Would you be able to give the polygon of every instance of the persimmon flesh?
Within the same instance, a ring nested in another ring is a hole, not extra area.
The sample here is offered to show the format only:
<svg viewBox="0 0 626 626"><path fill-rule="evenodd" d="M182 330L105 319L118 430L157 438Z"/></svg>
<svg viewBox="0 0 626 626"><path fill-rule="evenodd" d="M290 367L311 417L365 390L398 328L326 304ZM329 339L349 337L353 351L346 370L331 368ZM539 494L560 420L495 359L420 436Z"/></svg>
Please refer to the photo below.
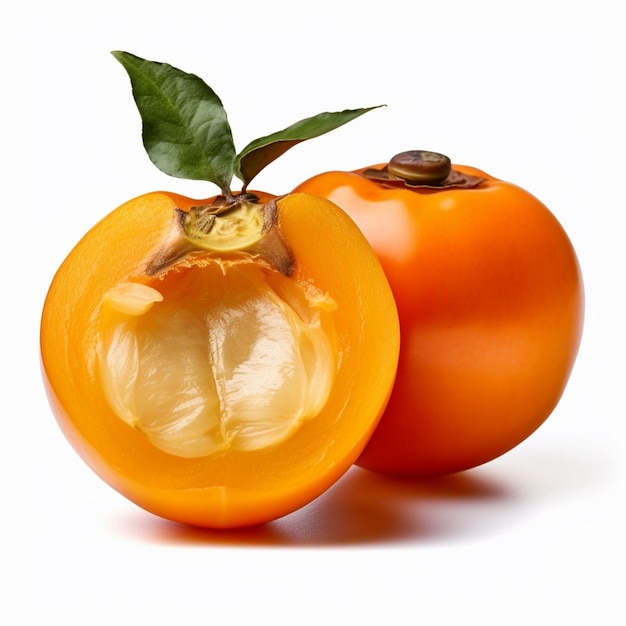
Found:
<svg viewBox="0 0 626 626"><path fill-rule="evenodd" d="M150 193L125 203L96 225L76 246L56 273L43 308L41 335L42 365L48 392L58 422L75 449L101 478L136 504L161 517L193 525L221 528L261 524L296 510L325 491L355 462L374 430L390 394L398 359L399 335L396 306L381 265L355 224L331 202L306 194L294 194L278 199L258 193L258 207L275 206L276 224L270 234L282 242L278 247L265 234L268 219L257 219L255 203L247 203L242 219L226 221L216 245L194 244L194 229L211 231L222 209L194 213L198 207L213 207L216 199L200 202L169 193ZM194 224L181 244L176 233L181 220Z"/></svg>

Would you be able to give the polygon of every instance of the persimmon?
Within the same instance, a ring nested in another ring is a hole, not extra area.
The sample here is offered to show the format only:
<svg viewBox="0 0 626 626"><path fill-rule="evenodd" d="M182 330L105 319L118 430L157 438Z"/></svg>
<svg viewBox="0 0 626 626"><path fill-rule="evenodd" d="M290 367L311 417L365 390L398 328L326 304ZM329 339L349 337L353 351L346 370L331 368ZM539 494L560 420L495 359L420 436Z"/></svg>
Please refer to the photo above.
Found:
<svg viewBox="0 0 626 626"><path fill-rule="evenodd" d="M401 346L396 383L382 419L357 464L382 473L429 477L470 469L501 456L525 440L546 420L559 402L575 362L583 330L584 292L582 276L574 246L554 214L535 196L516 185L490 176L478 168L452 164L448 156L414 149L397 155L388 162L347 172L335 171L321 173L297 186L295 190L324 196L342 207L361 228L378 255L394 293L400 316Z"/></svg>
<svg viewBox="0 0 626 626"><path fill-rule="evenodd" d="M224 112L214 93L198 78L166 65L146 61L125 53L115 53L129 73L144 126L144 144L156 164L168 173L193 177L198 173L220 186L221 194L199 201L170 192L151 192L130 200L108 214L79 241L55 274L44 305L41 324L41 353L44 378L53 411L64 434L85 462L107 483L136 504L163 518L202 527L226 528L261 524L291 512L322 494L355 462L374 430L391 391L400 347L397 309L382 267L364 236L349 217L330 201L306 193L281 196L246 190L252 177L286 148L279 141L296 142L318 134L320 126L308 120L309 131L295 135L298 125L257 142L248 150L234 156ZM355 117L355 112L321 115L325 131ZM192 139L169 150L166 145L177 123ZM206 129L209 121L217 137L189 157L207 137L197 138L197 126ZM232 193L229 179L234 172L243 177L242 192ZM166 92L177 81L175 92Z"/></svg>

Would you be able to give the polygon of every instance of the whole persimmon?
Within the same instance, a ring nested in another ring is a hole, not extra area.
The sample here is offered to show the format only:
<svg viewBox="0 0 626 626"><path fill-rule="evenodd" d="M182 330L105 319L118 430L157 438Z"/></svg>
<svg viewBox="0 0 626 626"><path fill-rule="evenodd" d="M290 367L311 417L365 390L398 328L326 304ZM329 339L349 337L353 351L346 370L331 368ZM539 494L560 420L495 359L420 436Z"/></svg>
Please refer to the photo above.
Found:
<svg viewBox="0 0 626 626"><path fill-rule="evenodd" d="M575 251L563 227L542 201L518 186L495 178L474 167L453 165L448 157L428 151L412 150L398 154L388 162L350 172L332 171L317 175L297 186L296 191L322 195L342 207L357 223L377 253L393 291L400 316L401 346L396 383L382 419L357 464L382 473L418 476L440 475L464 470L486 463L514 448L538 428L554 410L565 388L577 355L583 327L584 307L583 280Z"/></svg>
<svg viewBox="0 0 626 626"><path fill-rule="evenodd" d="M275 195L247 190L248 183L260 169L292 145L343 124L367 109L313 117L251 144L237 156L222 103L203 80L167 65L116 52L130 77L143 124L144 145L155 164L170 175L208 180L220 186L221 194L201 201L166 192L152 192L130 200L104 217L77 244L55 274L44 305L41 324L41 353L44 378L54 414L71 445L101 478L133 502L160 517L201 527L226 528L261 524L294 511L323 493L354 463L370 438L389 396L397 365L399 334L396 304L379 261L357 226L333 202L308 194ZM229 185L234 174L243 180L242 192L233 194Z"/></svg>

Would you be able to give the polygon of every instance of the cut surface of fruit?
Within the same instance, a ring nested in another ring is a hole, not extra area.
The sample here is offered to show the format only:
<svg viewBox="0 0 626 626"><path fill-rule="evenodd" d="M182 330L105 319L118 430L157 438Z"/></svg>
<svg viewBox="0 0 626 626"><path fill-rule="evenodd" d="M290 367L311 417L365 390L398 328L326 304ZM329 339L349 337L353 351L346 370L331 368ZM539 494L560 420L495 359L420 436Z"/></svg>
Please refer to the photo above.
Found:
<svg viewBox="0 0 626 626"><path fill-rule="evenodd" d="M277 234L291 255L284 264L274 240L242 251L215 251L180 245L180 213L215 201L157 192L134 198L108 214L77 243L54 276L42 311L41 352L43 379L57 423L77 453L110 486L142 508L165 519L207 528L234 528L264 523L288 514L315 499L344 475L360 455L377 425L392 388L399 354L399 326L395 301L377 256L352 220L329 201L305 194L291 194L276 200L276 219L264 237ZM254 195L266 203L273 198L255 190Z"/></svg>
<svg viewBox="0 0 626 626"><path fill-rule="evenodd" d="M206 457L229 448L244 451L260 450L281 443L322 410L332 389L336 364L336 349L333 335L332 314L335 304L331 297L308 285L302 285L249 255L243 254L227 259L201 255L175 265L149 284L125 282L108 291L100 312L99 372L107 401L119 419L144 432L153 445L169 454L187 458Z"/></svg>

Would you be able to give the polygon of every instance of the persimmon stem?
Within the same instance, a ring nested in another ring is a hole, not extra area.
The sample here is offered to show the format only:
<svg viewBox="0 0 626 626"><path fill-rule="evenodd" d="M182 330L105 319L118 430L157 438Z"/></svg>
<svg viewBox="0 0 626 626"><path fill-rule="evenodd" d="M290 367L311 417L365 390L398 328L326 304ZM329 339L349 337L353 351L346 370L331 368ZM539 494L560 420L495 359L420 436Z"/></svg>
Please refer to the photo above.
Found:
<svg viewBox="0 0 626 626"><path fill-rule="evenodd" d="M221 187L221 192L223 196L228 204L232 204L235 203L236 199L235 195L233 194L231 189L229 185L225 185Z"/></svg>

